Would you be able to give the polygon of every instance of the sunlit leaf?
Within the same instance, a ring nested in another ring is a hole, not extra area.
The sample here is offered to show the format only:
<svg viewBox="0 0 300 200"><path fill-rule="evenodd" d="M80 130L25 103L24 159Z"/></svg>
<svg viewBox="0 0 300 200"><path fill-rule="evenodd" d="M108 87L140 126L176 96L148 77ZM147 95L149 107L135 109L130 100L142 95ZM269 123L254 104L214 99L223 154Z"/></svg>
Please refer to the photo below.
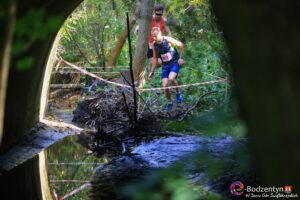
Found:
<svg viewBox="0 0 300 200"><path fill-rule="evenodd" d="M25 71L30 69L33 65L34 59L33 57L26 57L28 58L24 58L20 60L18 60L18 62L16 64L16 68L21 71Z"/></svg>

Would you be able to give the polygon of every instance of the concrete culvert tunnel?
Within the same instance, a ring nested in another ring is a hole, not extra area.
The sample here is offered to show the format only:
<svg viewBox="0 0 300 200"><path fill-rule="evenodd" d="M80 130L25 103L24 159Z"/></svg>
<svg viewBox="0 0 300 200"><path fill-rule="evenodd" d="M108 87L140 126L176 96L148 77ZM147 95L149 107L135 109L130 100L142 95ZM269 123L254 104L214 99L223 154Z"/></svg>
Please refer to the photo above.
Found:
<svg viewBox="0 0 300 200"><path fill-rule="evenodd" d="M300 83L299 78L300 70L298 66L300 41L299 36L300 26L297 20L300 16L300 4L296 1L286 1L276 0L271 2L263 1L245 1L230 0L222 2L213 0L212 4L217 17L219 25L223 28L226 41L229 48L233 72L234 88L241 111L242 116L246 122L249 130L248 136L259 174L266 186L278 186L292 185L293 191L300 193L300 179L298 171L300 167L299 153L300 149L299 141L300 97L299 93ZM81 0L67 0L63 2L56 0L44 2L35 0L13 1L6 0L0 8L1 13L0 20L6 29L0 33L1 56L0 125L0 156L9 160L9 154L23 143L30 129L39 122L40 105L41 101L43 80L46 73L47 65L51 65L51 51L58 31L64 20L79 4ZM50 199L49 190L45 187L47 180L42 171L46 170L39 164L45 162L43 150L39 150L30 160L18 166L14 166L8 171L0 165L0 186L1 196L10 199ZM33 40L28 45L26 35L18 38L15 34L15 25L31 10L42 10L44 18L58 17L60 25L46 33L43 37ZM11 50L18 40L29 46L15 56ZM32 61L31 67L27 70L19 70L17 66L20 62L28 59Z"/></svg>
<svg viewBox="0 0 300 200"><path fill-rule="evenodd" d="M63 2L54 0L45 2L37 1L4 1L0 9L5 13L1 18L1 24L6 25L1 34L1 89L0 114L1 122L0 141L1 145L0 150L1 158L13 151L18 151L19 144L23 143L29 131L35 124L39 122L39 116L42 87L48 60L55 37L64 20L81 2L81 0L68 0ZM39 150L33 158L29 156L30 160L19 166L15 166L9 171L5 170L1 165L1 198L6 199L51 199L49 192L45 189L43 181L46 180L43 166L43 151ZM57 27L53 30L47 30L41 38L33 39L26 35L20 36L15 35L16 26L25 16L34 11L42 13L42 19L34 19L45 21L50 18L56 19ZM19 70L16 66L18 62L29 58L33 61L29 70ZM16 42L21 42L22 45L26 45L28 47L19 52L17 56L13 56L11 51ZM27 152L25 148L24 158ZM18 161L22 163L25 161Z"/></svg>

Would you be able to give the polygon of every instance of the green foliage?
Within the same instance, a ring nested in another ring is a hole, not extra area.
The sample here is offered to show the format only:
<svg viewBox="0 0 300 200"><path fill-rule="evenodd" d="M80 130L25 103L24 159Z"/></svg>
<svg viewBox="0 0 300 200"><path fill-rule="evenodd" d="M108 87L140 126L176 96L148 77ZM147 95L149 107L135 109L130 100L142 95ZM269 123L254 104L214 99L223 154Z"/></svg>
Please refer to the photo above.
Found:
<svg viewBox="0 0 300 200"><path fill-rule="evenodd" d="M201 72L206 72L205 67L209 67L208 72L214 72L225 66L224 65L223 60L228 61L227 49L226 49L221 30L219 30L215 22L215 17L211 11L210 0L192 1L185 0L178 4L173 4L173 1L165 1L166 13L171 22L170 24L173 35L185 43L187 58L185 55L186 64L185 66L201 70ZM219 73L218 76L223 76L227 73ZM177 24L178 26L173 26Z"/></svg>
<svg viewBox="0 0 300 200"><path fill-rule="evenodd" d="M215 79L218 77L226 77L227 75L223 68L227 69L229 64L228 59L227 50L224 43L221 32L215 24L215 18L211 11L210 3L208 0L178 1L172 1L166 0L161 2L165 5L167 18L170 19L170 27L174 37L184 41L186 50L185 57L185 66L180 70L179 80L181 84L186 84ZM75 62L80 61L83 66L104 66L110 57L111 51L124 28L126 16L126 12L132 9L134 1L126 1L116 0L114 5L109 1L105 2L94 0L85 0L71 15L62 28L62 36L59 54L69 61ZM198 90L187 91L184 96L193 101L202 94L213 89L222 90L225 88L225 84L219 84L215 86L198 87L198 89L204 89L204 91ZM127 44L125 44L116 65L128 66L129 61ZM160 74L156 73L152 86L160 87L161 83ZM133 49L136 41L133 36ZM149 88L150 84L144 87ZM159 99L163 101L164 97Z"/></svg>
<svg viewBox="0 0 300 200"><path fill-rule="evenodd" d="M66 21L61 31L61 35L62 37L60 42L59 53L62 57L72 62L81 61L83 66L105 66L110 56L112 48L114 47L118 39L126 24L126 11L130 10L132 4L128 1L115 0L117 7L114 7L110 1L86 0L76 9ZM118 65L128 66L128 52L127 48L124 48L118 60L117 66Z"/></svg>
<svg viewBox="0 0 300 200"><path fill-rule="evenodd" d="M30 10L24 17L17 21L16 30L16 36L22 38L20 37L25 37L33 39L33 40L39 38L44 38L47 34L47 32L43 31L46 29L43 22L44 22L45 15L45 11L41 9L37 10Z"/></svg>
<svg viewBox="0 0 300 200"><path fill-rule="evenodd" d="M197 186L193 184L189 181L183 176L183 163L179 163L167 169L158 172L154 172L147 176L143 182L139 182L138 184L134 184L124 187L122 194L129 199L138 200L162 200L166 199L177 200L192 200L201 199L216 200L221 198L214 193L209 192L201 186Z"/></svg>
<svg viewBox="0 0 300 200"><path fill-rule="evenodd" d="M32 57L27 57L19 60L18 61L16 65L17 69L21 71L25 71L31 68L32 64L33 66L34 58Z"/></svg>
<svg viewBox="0 0 300 200"><path fill-rule="evenodd" d="M166 128L168 130L178 132L188 132L194 134L203 134L213 136L220 135L230 135L236 139L244 138L247 132L246 126L244 123L235 113L227 112L223 110L214 110L209 112L196 112L187 119L180 122L176 120L169 122Z"/></svg>
<svg viewBox="0 0 300 200"><path fill-rule="evenodd" d="M17 38L21 38L26 39L30 41L33 41L39 39L45 39L46 36L50 33L56 31L59 27L63 19L59 16L47 16L45 10L41 9L37 9L35 10L30 10L21 18L17 20L15 33Z"/></svg>
<svg viewBox="0 0 300 200"><path fill-rule="evenodd" d="M215 22L215 17L211 10L210 0L192 0L176 1L165 0L160 2L166 7L165 14L167 17L170 28L172 32L172 37L183 41L185 45L184 65L180 70L177 80L179 80L179 84L189 84L209 81L221 78L228 78L230 75L230 66L227 49L221 31ZM205 97L205 103L210 104L204 108L207 109L213 108L226 105L230 96L230 86L226 83L219 83L215 84L209 84L201 86L182 88L185 101L191 104L195 103L200 96L211 91L219 91L216 94ZM160 69L157 69L151 85L146 84L145 88L156 87L161 87L161 80ZM157 97L160 102L165 102L165 98L163 96ZM144 98L148 98L152 94L144 94Z"/></svg>
<svg viewBox="0 0 300 200"><path fill-rule="evenodd" d="M31 46L35 42L39 40L44 40L50 33L54 33L59 27L62 22L62 18L59 16L48 16L45 10L41 9L36 9L34 10L30 10L26 13L20 18L16 21L15 34L15 39L14 44L12 50L12 57L16 57L26 52ZM29 57L25 57L17 62L16 66L18 70L29 70L32 66L33 62L33 58Z"/></svg>
<svg viewBox="0 0 300 200"><path fill-rule="evenodd" d="M0 19L4 17L6 14L6 13L3 7L2 6L1 4L0 6Z"/></svg>
<svg viewBox="0 0 300 200"><path fill-rule="evenodd" d="M219 133L224 133L231 134L231 130L238 125L241 126L243 125L240 125L237 117L230 113L222 112L224 111L218 111L220 112L214 111L216 112L206 113L200 116L193 117L189 120L190 122L197 130L201 130L207 134L215 135ZM243 136L244 136L244 132L239 133Z"/></svg>

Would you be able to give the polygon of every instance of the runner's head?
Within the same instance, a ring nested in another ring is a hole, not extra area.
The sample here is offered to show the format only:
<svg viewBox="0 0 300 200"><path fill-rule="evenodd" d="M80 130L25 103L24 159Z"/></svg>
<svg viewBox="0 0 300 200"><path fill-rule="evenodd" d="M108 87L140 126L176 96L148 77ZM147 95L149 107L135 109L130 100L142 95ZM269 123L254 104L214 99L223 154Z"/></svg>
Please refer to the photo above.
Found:
<svg viewBox="0 0 300 200"><path fill-rule="evenodd" d="M151 34L155 42L161 42L162 41L162 37L161 32L159 27L153 27L151 31Z"/></svg>
<svg viewBox="0 0 300 200"><path fill-rule="evenodd" d="M164 8L163 5L159 4L157 4L156 6L155 4L154 12L155 10L154 15L155 13L155 19L156 21L160 21L163 15Z"/></svg>

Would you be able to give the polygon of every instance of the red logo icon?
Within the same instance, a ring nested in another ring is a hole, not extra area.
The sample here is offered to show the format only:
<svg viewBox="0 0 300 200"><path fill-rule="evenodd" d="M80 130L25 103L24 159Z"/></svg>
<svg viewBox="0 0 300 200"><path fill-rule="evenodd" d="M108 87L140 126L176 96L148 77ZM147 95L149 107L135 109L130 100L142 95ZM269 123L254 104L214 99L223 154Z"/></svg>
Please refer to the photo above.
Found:
<svg viewBox="0 0 300 200"><path fill-rule="evenodd" d="M292 186L288 185L284 186L284 189L285 193L291 193L292 191Z"/></svg>

